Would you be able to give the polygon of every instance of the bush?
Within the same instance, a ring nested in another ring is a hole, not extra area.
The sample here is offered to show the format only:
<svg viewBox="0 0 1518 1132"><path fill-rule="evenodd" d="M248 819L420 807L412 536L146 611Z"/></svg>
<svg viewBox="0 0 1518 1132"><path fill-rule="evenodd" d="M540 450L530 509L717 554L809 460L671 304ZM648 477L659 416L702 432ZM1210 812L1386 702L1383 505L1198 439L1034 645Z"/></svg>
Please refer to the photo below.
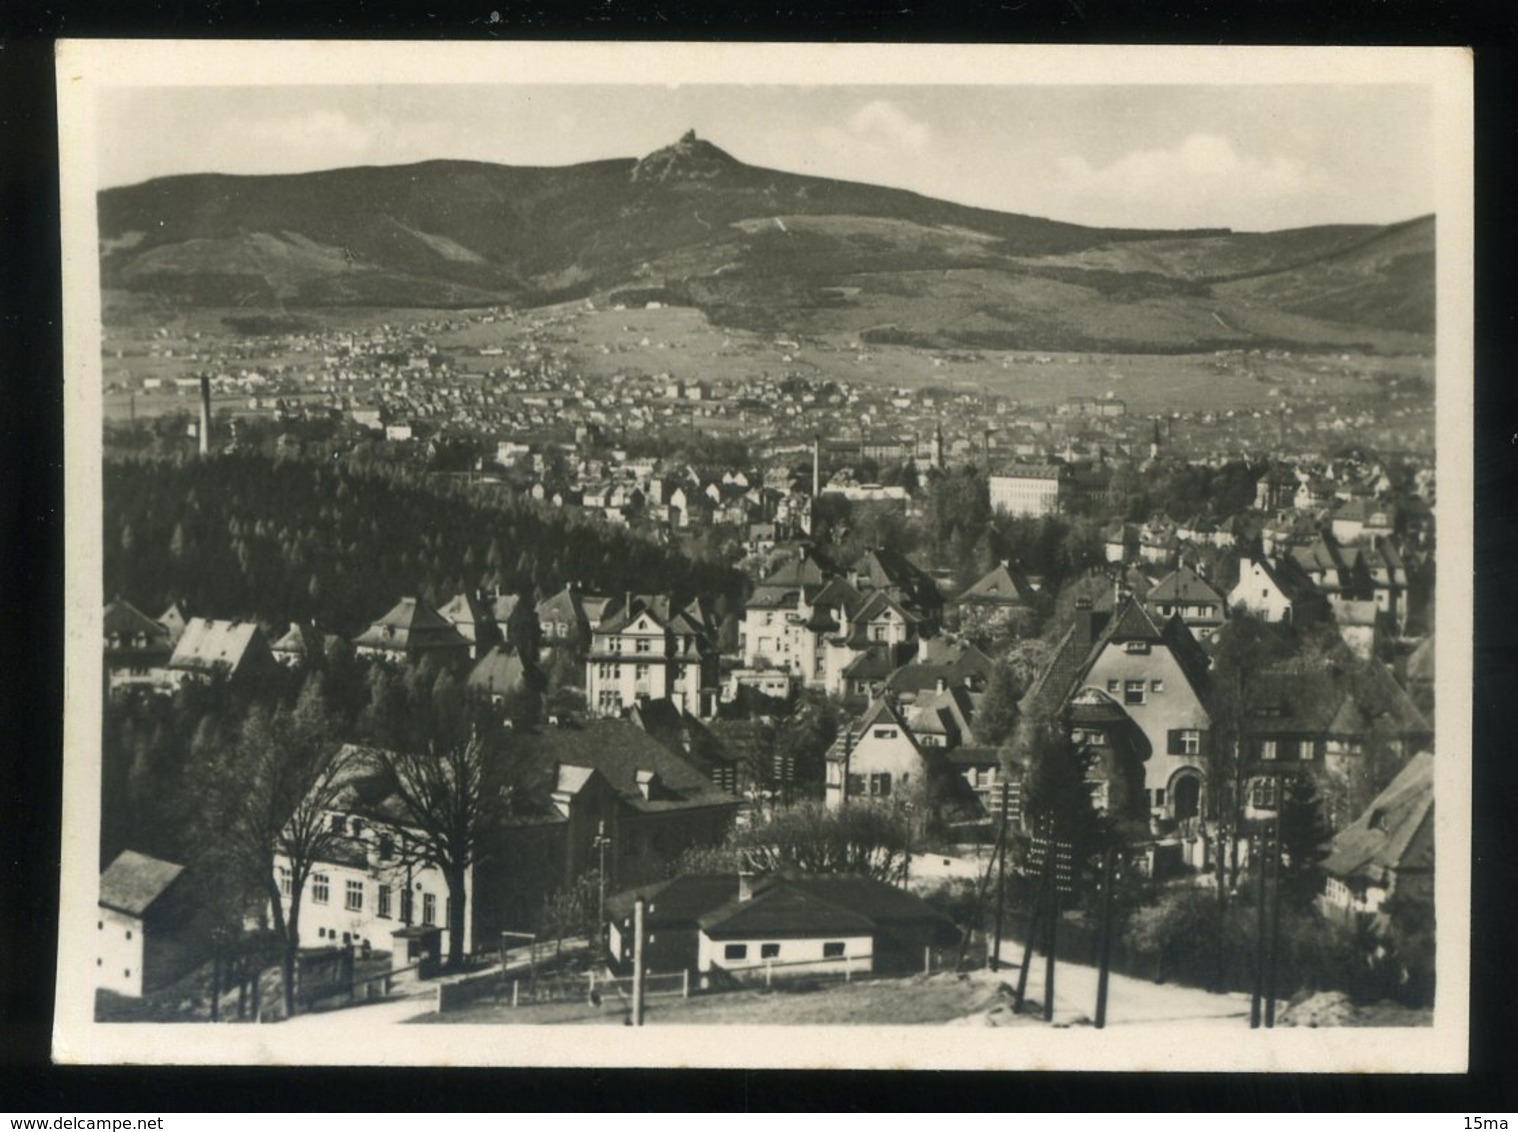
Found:
<svg viewBox="0 0 1518 1132"><path fill-rule="evenodd" d="M1258 940L1254 902L1247 898L1230 901L1220 928L1216 892L1188 885L1167 890L1154 903L1137 908L1129 915L1123 936L1131 948L1158 956L1160 970L1169 978L1189 985L1214 986L1221 961L1222 989L1248 992L1254 985ZM1393 998L1405 1001L1421 992L1421 983L1403 976L1403 966L1379 957L1372 941L1310 909L1298 909L1283 901L1277 938L1275 993L1280 999L1335 989L1349 994L1357 1003Z"/></svg>

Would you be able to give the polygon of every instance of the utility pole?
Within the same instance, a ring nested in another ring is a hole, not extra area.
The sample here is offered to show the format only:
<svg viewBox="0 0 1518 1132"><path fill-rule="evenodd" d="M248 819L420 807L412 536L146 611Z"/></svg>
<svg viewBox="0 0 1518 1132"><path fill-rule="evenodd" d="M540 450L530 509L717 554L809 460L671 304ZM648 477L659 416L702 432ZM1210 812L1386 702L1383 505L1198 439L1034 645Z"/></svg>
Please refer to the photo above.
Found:
<svg viewBox="0 0 1518 1132"><path fill-rule="evenodd" d="M1055 980L1056 973L1057 929L1060 913L1059 904L1058 867L1056 861L1048 872L1048 904L1046 924L1046 944L1043 1016L1043 1020L1049 1023L1053 1020ZM1046 852L1050 861L1055 861L1058 845L1053 835L1052 822Z"/></svg>
<svg viewBox="0 0 1518 1132"><path fill-rule="evenodd" d="M1009 800L1009 780L1003 771L1000 789L1000 799L1001 811L997 844L998 861L997 886L995 909L994 946L991 954L989 966L993 972L1000 970L1000 950L1002 942L1007 827Z"/></svg>
<svg viewBox="0 0 1518 1132"><path fill-rule="evenodd" d="M1256 901L1256 950L1250 1012L1250 1029L1260 1028L1265 958L1266 860L1269 850L1266 836L1263 830L1255 836L1253 843L1255 847Z"/></svg>
<svg viewBox="0 0 1518 1132"><path fill-rule="evenodd" d="M1272 895L1270 922L1269 958L1266 972L1265 995L1265 1028L1274 1028L1276 1009L1276 984L1280 920L1281 888L1281 811L1278 809L1273 838L1274 843L1271 863Z"/></svg>
<svg viewBox="0 0 1518 1132"><path fill-rule="evenodd" d="M610 844L610 839L606 836L605 821L598 821L598 833L592 843L598 852L598 911L597 922L598 942L605 925L606 863L606 851Z"/></svg>
<svg viewBox="0 0 1518 1132"><path fill-rule="evenodd" d="M644 976L645 902L643 896L637 896L634 905L634 927L632 1005L632 1025L641 1027L644 1022Z"/></svg>
<svg viewBox="0 0 1518 1132"><path fill-rule="evenodd" d="M1044 893L1052 863L1046 855L1043 861L1035 893L1033 910L1024 947L1014 1002L1014 1013L1020 1013L1026 994L1029 968L1033 959L1035 942L1039 937L1044 900Z"/></svg>
<svg viewBox="0 0 1518 1132"><path fill-rule="evenodd" d="M1103 855L1103 890L1100 935L1099 966L1096 1007L1094 1024L1097 1029L1105 1028L1106 1020L1110 966L1114 877L1114 849L1110 845L1105 848Z"/></svg>

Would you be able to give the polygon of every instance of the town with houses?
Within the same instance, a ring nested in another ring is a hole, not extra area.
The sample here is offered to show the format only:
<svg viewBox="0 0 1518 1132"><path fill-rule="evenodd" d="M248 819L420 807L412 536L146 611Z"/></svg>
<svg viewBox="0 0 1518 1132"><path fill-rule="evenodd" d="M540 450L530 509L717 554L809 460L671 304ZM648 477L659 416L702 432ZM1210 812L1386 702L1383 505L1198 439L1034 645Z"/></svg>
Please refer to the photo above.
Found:
<svg viewBox="0 0 1518 1132"><path fill-rule="evenodd" d="M498 722L499 760L454 768L447 786L512 797L506 811L441 828L424 789L438 784L359 736L338 736L285 806L312 829L268 835L269 890L244 903L234 933L277 942L256 955L207 927L193 861L164 859L122 840L102 860L96 975L102 1017L134 1017L132 1002L209 1017L270 1020L444 986L427 1004L488 996L506 1021L534 1021L519 972L573 938L577 1003L611 1001L634 980L675 976L686 999L773 980L925 977L1002 946L1002 901L991 924L989 884L1037 904L1038 794L1031 780L1051 728L1137 897L1162 911L1228 905L1248 915L1268 876L1309 887L1289 914L1397 969L1385 985L1426 1006L1432 906L1434 480L1431 394L1424 378L1381 376L1363 356L1224 349L1205 360L1220 382L1251 383L1262 407L1134 411L1117 392L1023 404L955 374L984 357L915 350L942 380L910 387L817 376L796 360L835 347L778 336L730 335L719 377L584 372L574 332L582 318L611 319L632 347L680 349L658 338L659 301L467 312L361 329L172 337L149 333L106 350L108 417L106 455L139 460L148 446L209 470L236 458L393 469L462 497L499 498L732 570L736 592L658 584L603 589L570 566L535 591L461 564L462 587L398 590L346 625L312 588L298 610L111 592L103 614L106 701L180 704L201 689L284 687L340 665L372 683L442 673ZM902 834L888 868L818 866L802 852L767 870L763 831L875 812ZM1219 992L1212 973L1158 911L1129 913L1130 976L1168 947L1181 980ZM1276 994L1352 988L1303 959ZM1059 373L1068 356L1028 353L998 363ZM1307 841L1287 824L1295 796L1310 798ZM463 348L471 332L510 326L492 345ZM846 364L868 372L874 348L857 342ZM1294 367L1294 383L1261 377L1273 362ZM1058 914L1091 919L1077 892ZM1006 953L1019 927L1008 897Z"/></svg>

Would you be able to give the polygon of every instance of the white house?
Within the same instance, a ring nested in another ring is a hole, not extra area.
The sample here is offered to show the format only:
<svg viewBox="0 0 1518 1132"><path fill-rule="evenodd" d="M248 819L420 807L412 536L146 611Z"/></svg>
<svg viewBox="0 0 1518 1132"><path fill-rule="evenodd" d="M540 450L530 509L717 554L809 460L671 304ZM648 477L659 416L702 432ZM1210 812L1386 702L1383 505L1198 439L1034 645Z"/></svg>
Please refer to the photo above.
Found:
<svg viewBox="0 0 1518 1132"><path fill-rule="evenodd" d="M189 911L183 900L183 866L130 850L122 852L101 875L97 911L94 981L96 987L134 998L170 983L194 967L197 954L183 926Z"/></svg>

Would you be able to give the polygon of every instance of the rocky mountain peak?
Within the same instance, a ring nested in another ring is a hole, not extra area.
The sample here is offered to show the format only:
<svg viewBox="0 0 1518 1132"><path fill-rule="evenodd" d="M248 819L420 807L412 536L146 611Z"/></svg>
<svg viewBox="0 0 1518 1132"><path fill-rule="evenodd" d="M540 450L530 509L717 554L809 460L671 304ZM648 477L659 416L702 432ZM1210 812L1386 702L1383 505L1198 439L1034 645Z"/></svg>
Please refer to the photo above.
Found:
<svg viewBox="0 0 1518 1132"><path fill-rule="evenodd" d="M688 131L675 143L657 150L638 161L630 175L634 182L662 182L688 180L710 180L741 165L738 161L717 146L698 137L693 129Z"/></svg>

